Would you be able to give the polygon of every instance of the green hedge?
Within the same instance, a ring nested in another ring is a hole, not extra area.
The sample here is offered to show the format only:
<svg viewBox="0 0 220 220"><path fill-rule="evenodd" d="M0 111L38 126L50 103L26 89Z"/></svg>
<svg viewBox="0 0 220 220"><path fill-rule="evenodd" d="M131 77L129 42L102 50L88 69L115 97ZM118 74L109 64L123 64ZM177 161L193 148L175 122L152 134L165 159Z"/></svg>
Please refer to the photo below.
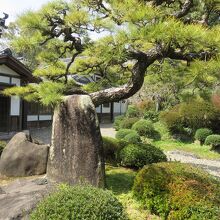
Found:
<svg viewBox="0 0 220 220"><path fill-rule="evenodd" d="M215 179L210 175L203 171L190 165L173 162L168 163L160 163L149 165L143 168L137 175L134 182L133 190L135 197L143 203L145 207L155 214L160 215L162 219L183 220L189 219L192 220L207 220L205 219L216 220L220 219L220 182Z"/></svg>
<svg viewBox="0 0 220 220"><path fill-rule="evenodd" d="M62 185L58 191L53 193L49 196L39 203L37 207L30 217L31 220L128 220L123 211L123 208L121 204L113 194L109 191L100 189L90 186L75 186L71 187L66 185Z"/></svg>
<svg viewBox="0 0 220 220"><path fill-rule="evenodd" d="M129 105L127 111L126 112L126 116L129 118L139 117L140 115L140 111L137 107L133 105Z"/></svg>
<svg viewBox="0 0 220 220"><path fill-rule="evenodd" d="M130 134L134 133L132 134L137 134L137 132L133 130L129 129L119 129L121 130L117 131L115 137L120 140L123 140L124 139L126 135Z"/></svg>
<svg viewBox="0 0 220 220"><path fill-rule="evenodd" d="M120 151L119 156L121 163L121 165L126 167L133 168L142 168L144 165L159 162L166 161L167 159L165 154L160 149L155 147L151 145L145 144L129 144L129 145L125 147Z"/></svg>
<svg viewBox="0 0 220 220"><path fill-rule="evenodd" d="M116 116L114 120L113 127L116 129L114 130L119 130L120 128L120 123L122 122L125 117L124 115L118 115L120 116Z"/></svg>
<svg viewBox="0 0 220 220"><path fill-rule="evenodd" d="M213 133L211 129L205 128L200 128L199 130L198 128L195 134L195 139L199 141L200 141L201 144L205 144L204 143L207 137Z"/></svg>
<svg viewBox="0 0 220 220"><path fill-rule="evenodd" d="M128 118L126 117L120 122L119 127L121 129L131 129L132 125L140 119L138 118Z"/></svg>
<svg viewBox="0 0 220 220"><path fill-rule="evenodd" d="M124 138L124 140L128 142L130 144L136 144L141 143L141 139L140 135L139 135L136 133L129 133L131 134L127 134Z"/></svg>
<svg viewBox="0 0 220 220"><path fill-rule="evenodd" d="M216 135L218 134L214 135L209 135L205 140L205 144L208 145L212 146L213 149L217 148L215 147L220 147L220 135Z"/></svg>
<svg viewBox="0 0 220 220"><path fill-rule="evenodd" d="M155 130L153 124L150 120L141 119L135 123L132 127L133 130L137 131L140 136L143 136L151 138L154 136Z"/></svg>

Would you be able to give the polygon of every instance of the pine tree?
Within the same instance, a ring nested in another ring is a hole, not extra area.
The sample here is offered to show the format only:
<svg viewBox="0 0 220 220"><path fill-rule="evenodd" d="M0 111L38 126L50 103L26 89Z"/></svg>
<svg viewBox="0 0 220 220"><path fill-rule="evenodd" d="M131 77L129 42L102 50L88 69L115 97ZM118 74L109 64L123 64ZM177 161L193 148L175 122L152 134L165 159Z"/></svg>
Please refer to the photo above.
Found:
<svg viewBox="0 0 220 220"><path fill-rule="evenodd" d="M145 0L78 0L66 1L58 0L46 4L38 12L28 11L19 17L8 36L11 40L12 47L26 58L33 69L35 77L41 78L41 82L35 85L33 84L22 87L11 88L5 91L6 95L18 95L29 101L33 100L38 101L45 105L59 106L59 112L65 112L63 116L65 120L68 116L64 110L62 103L67 103L74 94L88 94L95 106L105 103L113 102L128 98L133 95L142 87L147 70L151 69L153 64L157 62L161 63L165 60L181 62L181 67L198 75L205 73L209 74L219 68L220 30L219 22L220 0L184 0L176 1L168 0L164 1L158 0L149 1ZM99 82L79 87L70 76L75 74L85 75L98 74L103 77ZM60 131L55 129L52 136L56 139L52 143L51 149L55 149L53 143L59 143L60 153L72 147L64 141L69 138ZM62 162L56 157L60 171L58 175L62 175ZM63 62L63 58L70 58L68 64ZM170 65L170 71L175 70L176 65ZM85 124L79 133L79 138L85 128ZM64 126L67 130L72 128L69 124ZM68 109L70 105L63 105ZM58 121L54 120L55 126ZM60 138L63 134L64 138Z"/></svg>

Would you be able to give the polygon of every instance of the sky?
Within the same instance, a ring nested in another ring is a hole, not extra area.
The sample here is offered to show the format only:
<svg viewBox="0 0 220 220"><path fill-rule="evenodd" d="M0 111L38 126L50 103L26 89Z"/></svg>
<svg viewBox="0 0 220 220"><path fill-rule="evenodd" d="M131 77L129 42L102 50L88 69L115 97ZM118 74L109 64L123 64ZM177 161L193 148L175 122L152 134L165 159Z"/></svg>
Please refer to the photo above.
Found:
<svg viewBox="0 0 220 220"><path fill-rule="evenodd" d="M6 25L10 22L14 21L16 18L16 16L29 9L37 10L38 9L44 4L50 1L48 0L0 0L0 17L3 17L2 13L4 12L8 14L9 14L9 18L6 21Z"/></svg>

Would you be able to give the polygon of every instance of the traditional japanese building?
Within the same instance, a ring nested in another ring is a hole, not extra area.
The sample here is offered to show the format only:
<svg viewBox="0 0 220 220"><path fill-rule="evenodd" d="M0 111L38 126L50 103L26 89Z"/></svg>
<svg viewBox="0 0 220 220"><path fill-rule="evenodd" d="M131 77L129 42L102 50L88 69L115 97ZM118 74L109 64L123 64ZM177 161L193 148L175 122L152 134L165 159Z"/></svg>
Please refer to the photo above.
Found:
<svg viewBox="0 0 220 220"><path fill-rule="evenodd" d="M20 98L16 96L10 97L2 96L1 91L7 88L14 86L21 86L30 83L39 83L32 75L31 71L23 64L17 59L12 56L7 50L6 52L1 53L0 58L0 132L5 132L10 133L8 132L18 131L26 129L44 124L50 124L52 119L51 114L51 110L42 107L38 104L32 103L31 104L24 101Z"/></svg>

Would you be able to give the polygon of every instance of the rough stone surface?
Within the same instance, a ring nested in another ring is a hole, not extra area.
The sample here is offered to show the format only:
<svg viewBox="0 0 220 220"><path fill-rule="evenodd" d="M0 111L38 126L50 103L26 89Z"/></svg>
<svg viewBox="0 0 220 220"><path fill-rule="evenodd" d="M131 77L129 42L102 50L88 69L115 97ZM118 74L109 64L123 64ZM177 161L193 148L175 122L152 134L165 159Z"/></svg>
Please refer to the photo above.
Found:
<svg viewBox="0 0 220 220"><path fill-rule="evenodd" d="M25 180L18 179L6 186L2 186L3 194L0 193L0 220L27 220L29 219L29 215L34 208L36 207L37 203L47 195L53 188L51 184L37 184L37 181L43 181L43 179L39 179L31 180L33 179Z"/></svg>
<svg viewBox="0 0 220 220"><path fill-rule="evenodd" d="M4 149L1 156L0 161L0 174L7 176L23 176L38 175L46 173L47 162L49 147L48 145L40 145L32 142L30 137L26 134L22 132L21 132L19 133L18 133L12 138Z"/></svg>
<svg viewBox="0 0 220 220"><path fill-rule="evenodd" d="M87 95L74 95L70 96L67 96L65 101L55 110L54 114L52 132L52 137L47 169L47 174L48 178L57 182L65 182L71 184L76 184L80 182L86 182L99 187L104 186L104 167L102 141L98 120L95 109L90 97Z"/></svg>

